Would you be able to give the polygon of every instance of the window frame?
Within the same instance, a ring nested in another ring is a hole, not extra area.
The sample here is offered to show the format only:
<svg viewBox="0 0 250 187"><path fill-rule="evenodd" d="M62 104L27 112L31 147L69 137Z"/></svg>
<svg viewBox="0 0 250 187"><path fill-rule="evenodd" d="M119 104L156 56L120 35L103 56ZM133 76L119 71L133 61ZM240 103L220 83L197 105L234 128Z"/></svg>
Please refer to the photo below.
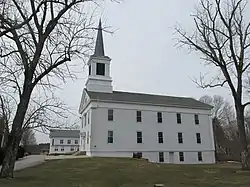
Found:
<svg viewBox="0 0 250 187"><path fill-rule="evenodd" d="M54 148L54 151L57 152L58 150L58 148Z"/></svg>
<svg viewBox="0 0 250 187"><path fill-rule="evenodd" d="M78 145L79 143L79 141L77 140L75 140L75 144Z"/></svg>
<svg viewBox="0 0 250 187"><path fill-rule="evenodd" d="M166 162L165 161L164 156L164 152L159 152L158 155L158 159L160 163Z"/></svg>
<svg viewBox="0 0 250 187"><path fill-rule="evenodd" d="M198 114L194 114L195 125L199 125L200 124L199 121L199 115Z"/></svg>
<svg viewBox="0 0 250 187"><path fill-rule="evenodd" d="M176 113L176 116L177 124L181 124L182 122L182 120L181 113Z"/></svg>
<svg viewBox="0 0 250 187"><path fill-rule="evenodd" d="M158 123L162 123L163 121L163 117L162 112L157 112L157 121Z"/></svg>
<svg viewBox="0 0 250 187"><path fill-rule="evenodd" d="M56 140L52 139L52 146L54 146L54 141Z"/></svg>
<svg viewBox="0 0 250 187"><path fill-rule="evenodd" d="M91 75L91 63L89 66L89 75Z"/></svg>
<svg viewBox="0 0 250 187"><path fill-rule="evenodd" d="M110 130L108 132L108 144L113 144L114 142L114 132Z"/></svg>
<svg viewBox="0 0 250 187"><path fill-rule="evenodd" d="M180 162L184 162L185 160L184 156L184 152L179 152L179 160Z"/></svg>
<svg viewBox="0 0 250 187"><path fill-rule="evenodd" d="M136 112L136 121L138 122L142 122L142 111L138 110Z"/></svg>
<svg viewBox="0 0 250 187"><path fill-rule="evenodd" d="M105 63L96 63L96 75L103 76L105 76L105 72L106 74L105 69Z"/></svg>
<svg viewBox="0 0 250 187"><path fill-rule="evenodd" d="M143 139L142 136L143 138L142 131L138 131L136 132L137 134L137 144L142 144L143 143ZM139 135L140 135L140 136L139 137Z"/></svg>
<svg viewBox="0 0 250 187"><path fill-rule="evenodd" d="M60 139L60 144L64 144L64 140L62 139Z"/></svg>
<svg viewBox="0 0 250 187"><path fill-rule="evenodd" d="M68 145L72 144L71 143L71 139L68 139L67 142Z"/></svg>
<svg viewBox="0 0 250 187"><path fill-rule="evenodd" d="M163 144L164 142L164 137L163 132L158 132L158 142L159 144Z"/></svg>
<svg viewBox="0 0 250 187"><path fill-rule="evenodd" d="M108 109L108 121L114 121L114 110L112 109ZM110 114L110 112L111 112L111 113Z"/></svg>
<svg viewBox="0 0 250 187"><path fill-rule="evenodd" d="M202 140L201 142L201 134L200 133L196 133L196 140L197 144L201 144Z"/></svg>
<svg viewBox="0 0 250 187"><path fill-rule="evenodd" d="M197 154L199 163L200 162L203 161L203 157L202 152L198 152Z"/></svg>
<svg viewBox="0 0 250 187"><path fill-rule="evenodd" d="M183 144L184 140L183 142L183 133L182 132L178 132L178 142L179 144Z"/></svg>
<svg viewBox="0 0 250 187"><path fill-rule="evenodd" d="M64 148L61 148L61 152L65 151L64 150Z"/></svg>
<svg viewBox="0 0 250 187"><path fill-rule="evenodd" d="M75 151L74 147L72 147L71 146L70 151Z"/></svg>

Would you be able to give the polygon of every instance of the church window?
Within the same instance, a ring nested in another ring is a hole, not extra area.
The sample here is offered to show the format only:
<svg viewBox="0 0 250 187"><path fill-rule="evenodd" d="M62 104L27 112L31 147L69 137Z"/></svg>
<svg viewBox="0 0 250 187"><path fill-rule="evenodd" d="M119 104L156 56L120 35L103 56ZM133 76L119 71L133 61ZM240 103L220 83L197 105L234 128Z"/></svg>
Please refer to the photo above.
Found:
<svg viewBox="0 0 250 187"><path fill-rule="evenodd" d="M91 65L89 65L89 75L91 75Z"/></svg>
<svg viewBox="0 0 250 187"><path fill-rule="evenodd" d="M113 109L109 109L108 112L108 121L113 121Z"/></svg>
<svg viewBox="0 0 250 187"><path fill-rule="evenodd" d="M105 64L101 63L97 63L96 69L96 73L97 75L101 75L104 76L105 74Z"/></svg>
<svg viewBox="0 0 250 187"><path fill-rule="evenodd" d="M108 131L108 143L113 143L113 131Z"/></svg>
<svg viewBox="0 0 250 187"><path fill-rule="evenodd" d="M137 113L137 122L142 122L142 112L141 111L137 111L136 115Z"/></svg>

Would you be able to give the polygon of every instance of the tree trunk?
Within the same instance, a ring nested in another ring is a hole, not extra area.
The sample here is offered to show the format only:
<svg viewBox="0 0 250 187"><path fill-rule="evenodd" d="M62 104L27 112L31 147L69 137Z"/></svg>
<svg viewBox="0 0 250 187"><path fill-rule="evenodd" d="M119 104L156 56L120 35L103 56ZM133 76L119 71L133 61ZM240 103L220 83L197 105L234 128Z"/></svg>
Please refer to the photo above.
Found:
<svg viewBox="0 0 250 187"><path fill-rule="evenodd" d="M10 135L8 139L8 142L5 151L5 157L2 165L1 176L3 178L13 178L13 173L16 159L17 151L18 153L18 148L20 140L20 137L18 136L14 136Z"/></svg>
<svg viewBox="0 0 250 187"><path fill-rule="evenodd" d="M15 116L13 121L11 133L10 133L5 151L5 155L1 171L0 178L13 178L13 175L16 158L18 147L20 143L22 135L22 127L24 119L29 103L31 94L33 89L32 85L27 83L27 80L24 85L23 93L20 98L20 101L17 108Z"/></svg>
<svg viewBox="0 0 250 187"><path fill-rule="evenodd" d="M245 170L250 170L250 154L248 149L248 145L246 137L245 123L244 120L244 106L240 105L236 105L237 124L238 126L240 142L241 142L241 159L242 169Z"/></svg>

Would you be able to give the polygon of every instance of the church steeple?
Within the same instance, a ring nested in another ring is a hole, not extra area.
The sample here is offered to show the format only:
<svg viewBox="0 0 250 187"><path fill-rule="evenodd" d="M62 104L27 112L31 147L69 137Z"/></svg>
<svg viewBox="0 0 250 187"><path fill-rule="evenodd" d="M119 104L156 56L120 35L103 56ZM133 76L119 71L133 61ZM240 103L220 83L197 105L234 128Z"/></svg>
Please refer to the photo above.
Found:
<svg viewBox="0 0 250 187"><path fill-rule="evenodd" d="M95 48L94 54L91 56L88 62L89 71L89 75L86 84L86 88L88 91L99 92L112 93L113 91L112 83L112 79L110 75L110 65L111 59L107 56L105 56L104 50L104 46L102 28L102 24L100 19L99 23Z"/></svg>
<svg viewBox="0 0 250 187"><path fill-rule="evenodd" d="M99 23L97 37L96 42L94 55L92 56L101 57L105 56L104 49L103 37L102 32L102 25L101 20L100 18Z"/></svg>

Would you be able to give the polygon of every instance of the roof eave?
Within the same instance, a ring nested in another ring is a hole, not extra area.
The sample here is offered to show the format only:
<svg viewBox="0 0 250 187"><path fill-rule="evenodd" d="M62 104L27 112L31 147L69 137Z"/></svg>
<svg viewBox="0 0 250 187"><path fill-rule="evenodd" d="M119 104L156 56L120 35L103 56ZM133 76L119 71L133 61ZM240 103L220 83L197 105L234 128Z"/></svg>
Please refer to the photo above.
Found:
<svg viewBox="0 0 250 187"><path fill-rule="evenodd" d="M131 104L146 105L158 106L165 107L169 107L182 108L195 109L210 110L213 108L211 107L193 107L181 105L169 105L161 104L147 103L133 102L117 101L110 100L94 99L90 99L90 103L91 101L96 102L103 102L116 103Z"/></svg>

